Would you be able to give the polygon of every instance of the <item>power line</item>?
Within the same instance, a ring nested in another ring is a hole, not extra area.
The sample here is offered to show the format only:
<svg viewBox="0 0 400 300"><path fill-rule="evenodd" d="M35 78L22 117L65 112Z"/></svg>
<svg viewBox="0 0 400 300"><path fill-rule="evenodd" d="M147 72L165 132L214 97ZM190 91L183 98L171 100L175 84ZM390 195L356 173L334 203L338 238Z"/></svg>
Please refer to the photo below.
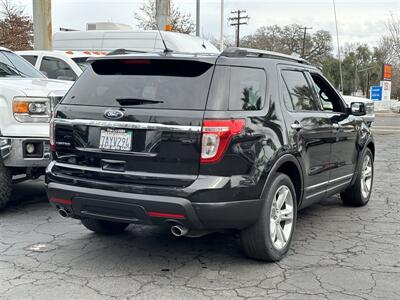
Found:
<svg viewBox="0 0 400 300"><path fill-rule="evenodd" d="M246 10L239 10L235 11L231 11L231 14L235 16L229 18L228 20L231 21L230 26L235 26L236 28L236 46L239 47L240 45L240 26L243 25L247 25L248 23L249 16L246 14ZM242 15L245 14L247 15Z"/></svg>
<svg viewBox="0 0 400 300"><path fill-rule="evenodd" d="M311 30L312 28L313 27L308 27L304 26L306 27L300 28L304 30L303 42L302 49L302 56L301 56L304 60L305 56L305 52L306 38L307 30Z"/></svg>

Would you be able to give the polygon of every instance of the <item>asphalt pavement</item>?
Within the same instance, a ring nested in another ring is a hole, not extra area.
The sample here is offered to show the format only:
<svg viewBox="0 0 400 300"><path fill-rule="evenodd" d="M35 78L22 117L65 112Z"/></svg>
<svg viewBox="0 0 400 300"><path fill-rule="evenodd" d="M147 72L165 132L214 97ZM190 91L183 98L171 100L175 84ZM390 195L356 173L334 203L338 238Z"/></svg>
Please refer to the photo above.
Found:
<svg viewBox="0 0 400 300"><path fill-rule="evenodd" d="M294 239L287 257L278 263L268 263L251 260L245 257L240 247L238 235L214 234L199 238L174 238L168 230L146 226L131 225L125 234L111 237L98 236L88 231L76 220L61 218L47 203L44 186L42 180L17 184L14 189L13 202L6 210L0 213L0 298L7 299L222 299L400 299L400 114L379 114L375 123L376 155L373 193L369 205L361 208L344 207L336 195L300 212Z"/></svg>

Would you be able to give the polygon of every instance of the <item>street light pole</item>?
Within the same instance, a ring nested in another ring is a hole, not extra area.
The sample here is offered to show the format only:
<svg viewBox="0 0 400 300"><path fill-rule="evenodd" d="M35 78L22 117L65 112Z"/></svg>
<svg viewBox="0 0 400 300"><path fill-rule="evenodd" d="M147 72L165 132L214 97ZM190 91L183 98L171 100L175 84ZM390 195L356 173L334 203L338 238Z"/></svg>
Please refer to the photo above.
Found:
<svg viewBox="0 0 400 300"><path fill-rule="evenodd" d="M335 0L333 0L333 4L335 20L336 30L337 41L338 55L339 63L340 81L340 90L342 93L343 95L343 78L342 67L341 56L339 39L338 24L337 20L336 7Z"/></svg>
<svg viewBox="0 0 400 300"><path fill-rule="evenodd" d="M196 36L200 36L200 0L196 0Z"/></svg>
<svg viewBox="0 0 400 300"><path fill-rule="evenodd" d="M224 48L224 0L221 0L221 10L220 29L220 51L222 52Z"/></svg>

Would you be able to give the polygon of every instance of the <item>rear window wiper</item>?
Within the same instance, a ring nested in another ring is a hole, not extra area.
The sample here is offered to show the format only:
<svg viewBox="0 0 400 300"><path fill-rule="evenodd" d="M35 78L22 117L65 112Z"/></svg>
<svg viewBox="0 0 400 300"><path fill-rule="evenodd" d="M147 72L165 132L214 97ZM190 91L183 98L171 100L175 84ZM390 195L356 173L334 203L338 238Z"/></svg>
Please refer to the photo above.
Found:
<svg viewBox="0 0 400 300"><path fill-rule="evenodd" d="M136 98L117 98L116 100L119 104L128 106L131 105L139 105L150 104L154 104L163 103L163 101L159 100L144 99Z"/></svg>

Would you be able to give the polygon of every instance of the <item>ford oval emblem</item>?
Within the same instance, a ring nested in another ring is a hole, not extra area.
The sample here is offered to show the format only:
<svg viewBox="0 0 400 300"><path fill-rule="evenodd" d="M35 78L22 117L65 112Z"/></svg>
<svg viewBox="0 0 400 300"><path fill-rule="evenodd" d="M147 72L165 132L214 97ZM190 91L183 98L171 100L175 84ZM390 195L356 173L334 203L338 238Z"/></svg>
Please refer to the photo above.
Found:
<svg viewBox="0 0 400 300"><path fill-rule="evenodd" d="M118 110L107 110L106 112L105 110L104 116L109 119L112 120L116 120L121 119L124 115L124 113L122 111Z"/></svg>

